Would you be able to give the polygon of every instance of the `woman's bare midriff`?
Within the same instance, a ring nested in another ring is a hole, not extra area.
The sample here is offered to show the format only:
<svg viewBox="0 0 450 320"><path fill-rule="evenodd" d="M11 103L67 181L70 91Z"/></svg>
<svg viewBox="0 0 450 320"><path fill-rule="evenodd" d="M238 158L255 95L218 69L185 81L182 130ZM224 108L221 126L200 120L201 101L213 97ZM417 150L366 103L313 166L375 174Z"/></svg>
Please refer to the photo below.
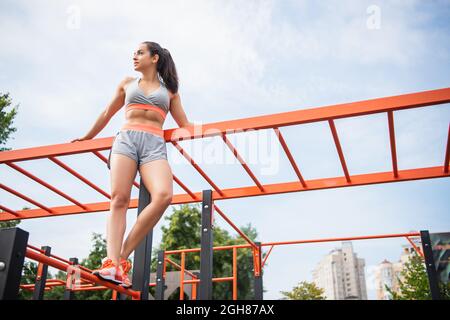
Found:
<svg viewBox="0 0 450 320"><path fill-rule="evenodd" d="M160 115L155 111L151 110L140 110L132 109L126 112L126 124L138 124L149 125L162 129L164 121Z"/></svg>
<svg viewBox="0 0 450 320"><path fill-rule="evenodd" d="M156 112L157 111L150 110L134 109L126 111L125 116L126 120L125 124L138 124L149 125L157 127L162 129L164 121L161 115ZM125 92L126 88L129 83L128 82L124 87ZM130 82L133 80L131 78Z"/></svg>

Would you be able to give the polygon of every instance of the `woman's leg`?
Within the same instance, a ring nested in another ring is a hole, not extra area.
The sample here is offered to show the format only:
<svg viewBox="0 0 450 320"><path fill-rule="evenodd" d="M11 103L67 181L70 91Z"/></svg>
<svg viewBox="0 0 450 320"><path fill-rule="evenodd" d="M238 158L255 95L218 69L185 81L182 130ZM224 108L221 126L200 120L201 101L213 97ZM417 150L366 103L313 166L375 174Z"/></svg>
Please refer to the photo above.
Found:
<svg viewBox="0 0 450 320"><path fill-rule="evenodd" d="M126 215L129 205L131 189L137 173L137 165L136 161L122 154L111 154L110 166L111 190L111 196L110 213L107 220L107 255L117 266L119 262L120 254L126 226Z"/></svg>
<svg viewBox="0 0 450 320"><path fill-rule="evenodd" d="M127 259L130 255L149 232L157 223L165 211L172 201L173 191L173 178L171 169L167 160L163 159L151 161L140 166L140 175L145 186L151 195L151 202L140 213L135 224L129 234L122 247L121 258Z"/></svg>

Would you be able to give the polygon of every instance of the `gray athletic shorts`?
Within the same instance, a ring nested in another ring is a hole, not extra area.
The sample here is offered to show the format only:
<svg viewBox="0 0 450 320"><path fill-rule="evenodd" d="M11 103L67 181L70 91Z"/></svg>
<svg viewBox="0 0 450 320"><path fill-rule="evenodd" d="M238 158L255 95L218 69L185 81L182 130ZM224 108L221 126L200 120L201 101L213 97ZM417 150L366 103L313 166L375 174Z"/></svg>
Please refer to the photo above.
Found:
<svg viewBox="0 0 450 320"><path fill-rule="evenodd" d="M139 166L147 162L162 159L167 159L167 154L166 143L163 137L158 136L158 135L143 131L131 130L120 130L116 135L109 154L107 165L110 170L110 162L111 154L123 154L135 160L139 169Z"/></svg>

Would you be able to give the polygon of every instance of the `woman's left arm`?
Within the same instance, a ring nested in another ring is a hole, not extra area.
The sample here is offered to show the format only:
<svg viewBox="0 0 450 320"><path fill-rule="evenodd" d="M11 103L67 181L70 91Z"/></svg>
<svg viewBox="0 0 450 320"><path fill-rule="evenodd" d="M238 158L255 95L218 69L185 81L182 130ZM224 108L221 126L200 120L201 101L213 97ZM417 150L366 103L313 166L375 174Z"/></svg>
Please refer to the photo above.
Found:
<svg viewBox="0 0 450 320"><path fill-rule="evenodd" d="M194 126L194 123L188 121L187 117L181 103L181 99L179 93L177 93L172 96L170 103L170 112L172 116L176 122L179 126L180 127Z"/></svg>

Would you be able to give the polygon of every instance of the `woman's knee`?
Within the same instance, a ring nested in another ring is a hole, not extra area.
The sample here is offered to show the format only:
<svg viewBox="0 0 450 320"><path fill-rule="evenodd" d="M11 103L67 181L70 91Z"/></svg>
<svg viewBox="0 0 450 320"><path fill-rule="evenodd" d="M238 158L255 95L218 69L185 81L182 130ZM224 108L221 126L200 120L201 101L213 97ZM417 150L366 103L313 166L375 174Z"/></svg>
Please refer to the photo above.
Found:
<svg viewBox="0 0 450 320"><path fill-rule="evenodd" d="M173 196L173 193L169 190L167 191L161 191L155 192L151 194L152 200L167 206L171 204Z"/></svg>
<svg viewBox="0 0 450 320"><path fill-rule="evenodd" d="M130 198L130 196L122 193L113 193L111 196L111 206L114 207L121 207L119 208L127 207L129 206Z"/></svg>

